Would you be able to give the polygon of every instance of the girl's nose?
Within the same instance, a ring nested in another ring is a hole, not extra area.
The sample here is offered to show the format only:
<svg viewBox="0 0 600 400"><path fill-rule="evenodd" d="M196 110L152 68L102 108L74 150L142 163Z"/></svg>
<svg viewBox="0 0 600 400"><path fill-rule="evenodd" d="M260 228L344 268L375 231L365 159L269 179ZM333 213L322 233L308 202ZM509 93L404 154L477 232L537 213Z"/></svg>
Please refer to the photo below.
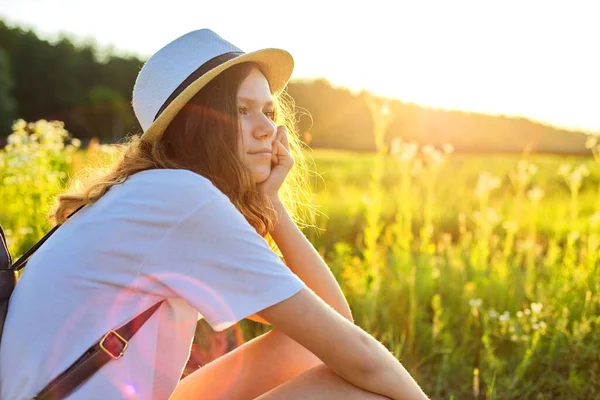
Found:
<svg viewBox="0 0 600 400"><path fill-rule="evenodd" d="M275 135L276 128L274 122L265 115L261 113L261 117L260 115L255 122L254 129L253 128L254 136L258 139L268 139Z"/></svg>

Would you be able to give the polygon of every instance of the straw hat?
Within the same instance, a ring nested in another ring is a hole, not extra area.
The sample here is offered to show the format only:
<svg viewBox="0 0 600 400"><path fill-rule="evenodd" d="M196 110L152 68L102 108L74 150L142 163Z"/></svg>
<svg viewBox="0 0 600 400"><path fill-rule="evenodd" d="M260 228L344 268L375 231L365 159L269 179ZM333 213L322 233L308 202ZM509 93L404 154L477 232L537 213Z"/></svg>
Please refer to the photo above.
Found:
<svg viewBox="0 0 600 400"><path fill-rule="evenodd" d="M148 59L139 72L133 90L132 105L136 116L144 132L142 136L144 139L157 140L175 116L194 95L216 76L228 68L243 62L254 62L260 65L269 83L272 93L280 92L286 85L291 75L294 64L292 56L285 50L273 48L261 49L247 54L209 29L201 29L184 34L166 45Z"/></svg>

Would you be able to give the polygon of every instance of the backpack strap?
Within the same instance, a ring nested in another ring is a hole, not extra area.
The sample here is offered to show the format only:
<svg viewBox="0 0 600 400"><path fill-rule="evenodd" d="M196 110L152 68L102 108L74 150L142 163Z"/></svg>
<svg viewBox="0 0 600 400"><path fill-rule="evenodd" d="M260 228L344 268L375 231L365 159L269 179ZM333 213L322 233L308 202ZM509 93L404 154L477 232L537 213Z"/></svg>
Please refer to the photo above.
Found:
<svg viewBox="0 0 600 400"><path fill-rule="evenodd" d="M11 265L11 270L18 271L23 268L29 259L41 246L62 224L59 224L55 226L42 238L26 252L16 261ZM78 211L86 205L82 205L70 214L68 215L67 220Z"/></svg>
<svg viewBox="0 0 600 400"><path fill-rule="evenodd" d="M11 270L12 258L7 245L6 237L1 225L0 226L0 269L5 270Z"/></svg>
<svg viewBox="0 0 600 400"><path fill-rule="evenodd" d="M65 398L80 386L104 365L109 361L121 358L126 350L131 339L139 329L155 312L164 301L161 301L137 316L121 327L115 330L110 330L99 340L94 344L68 368L54 379L33 398L39 400L60 400ZM62 224L58 224L16 261L10 267L14 272L23 268L29 259L42 245ZM68 219L86 205L82 205L68 215Z"/></svg>
<svg viewBox="0 0 600 400"><path fill-rule="evenodd" d="M77 360L68 368L45 387L34 399L41 400L59 400L66 397L81 385L105 364L112 360L116 360L122 357L128 346L130 340L144 323L150 318L163 302L163 300L148 309L118 329L109 331L97 342L93 345Z"/></svg>

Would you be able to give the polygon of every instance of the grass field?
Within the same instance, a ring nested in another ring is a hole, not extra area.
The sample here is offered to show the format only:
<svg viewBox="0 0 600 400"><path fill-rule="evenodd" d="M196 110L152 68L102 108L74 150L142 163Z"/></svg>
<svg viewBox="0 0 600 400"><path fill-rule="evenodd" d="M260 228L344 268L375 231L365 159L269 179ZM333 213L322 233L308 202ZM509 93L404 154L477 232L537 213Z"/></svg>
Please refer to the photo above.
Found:
<svg viewBox="0 0 600 400"><path fill-rule="evenodd" d="M402 361L432 398L529 399L600 399L600 278L600 161L597 144L589 140L589 158L551 156L487 155L454 155L451 148L418 147L396 142L389 153L360 154L323 150L311 152L319 176L313 177L316 228L304 228L306 234L331 267L350 303L357 323L375 336ZM13 256L23 252L49 229L45 213L71 172L100 157L111 156L113 149L99 146L93 153L78 150L77 142L63 146L67 133L58 125L41 122L29 126L17 125L8 147L0 152L0 174L2 181L0 222L7 231ZM244 327L247 339L265 329L248 323Z"/></svg>

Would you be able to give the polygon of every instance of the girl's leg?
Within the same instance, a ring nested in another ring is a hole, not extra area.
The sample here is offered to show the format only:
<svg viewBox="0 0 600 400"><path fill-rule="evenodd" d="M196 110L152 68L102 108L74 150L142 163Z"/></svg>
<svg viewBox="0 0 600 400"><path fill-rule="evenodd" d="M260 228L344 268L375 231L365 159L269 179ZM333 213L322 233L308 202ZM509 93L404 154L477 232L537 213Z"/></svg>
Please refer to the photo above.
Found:
<svg viewBox="0 0 600 400"><path fill-rule="evenodd" d="M312 368L322 364L318 358L284 334L274 328L269 332L258 337L196 370L180 381L171 397L171 400L186 399L200 399L204 400L223 399L231 400L246 399L252 399L278 386Z"/></svg>
<svg viewBox="0 0 600 400"><path fill-rule="evenodd" d="M366 391L351 384L341 378L325 365L322 364L311 369L291 380L256 398L255 400L329 400L333 399L356 400L390 400L386 397Z"/></svg>

